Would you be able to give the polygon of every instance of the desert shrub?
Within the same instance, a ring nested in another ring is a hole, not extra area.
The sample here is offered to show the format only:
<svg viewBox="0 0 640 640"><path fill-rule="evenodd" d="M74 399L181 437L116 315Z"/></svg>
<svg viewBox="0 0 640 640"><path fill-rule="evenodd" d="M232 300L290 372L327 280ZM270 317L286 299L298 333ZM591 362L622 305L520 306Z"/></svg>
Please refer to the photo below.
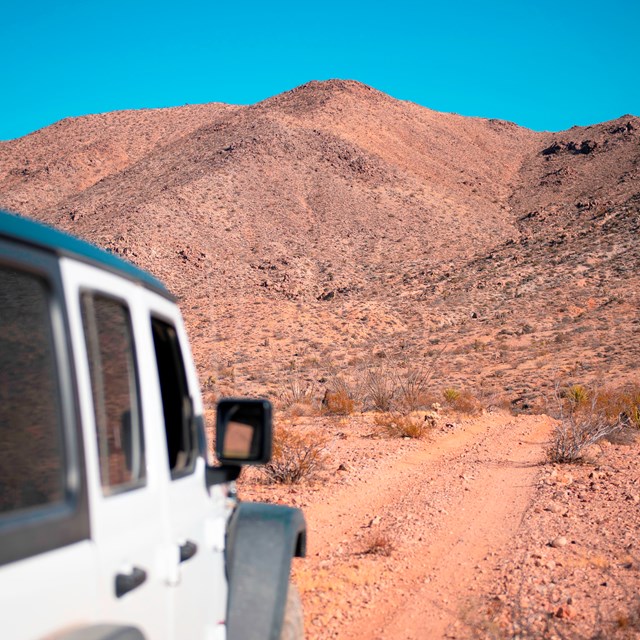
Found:
<svg viewBox="0 0 640 640"><path fill-rule="evenodd" d="M623 419L632 427L640 430L640 384L634 383L622 392L622 405L623 409L622 414Z"/></svg>
<svg viewBox="0 0 640 640"><path fill-rule="evenodd" d="M417 439L425 437L431 429L431 423L423 417L410 415L394 412L385 412L374 416L374 423L385 433L393 437L403 437Z"/></svg>
<svg viewBox="0 0 640 640"><path fill-rule="evenodd" d="M453 404L453 408L457 411L464 414L472 416L481 413L482 409L482 404L480 401L475 395L468 391L461 391Z"/></svg>
<svg viewBox="0 0 640 640"><path fill-rule="evenodd" d="M293 403L286 408L286 414L292 418L303 417L318 416L318 408L310 403Z"/></svg>
<svg viewBox="0 0 640 640"><path fill-rule="evenodd" d="M387 533L381 531L373 532L365 542L365 546L362 553L366 555L374 555L389 556L393 553L394 546L392 537Z"/></svg>
<svg viewBox="0 0 640 640"><path fill-rule="evenodd" d="M410 368L403 372L397 376L398 402L399 406L408 411L413 411L427 406L430 402L430 398L429 393L433 368L420 368L414 369Z"/></svg>
<svg viewBox="0 0 640 640"><path fill-rule="evenodd" d="M613 424L620 421L626 407L624 394L620 388L606 388L598 390L595 394L594 402L596 410L601 413L604 418L609 422ZM586 400L577 406L576 411L581 411L584 407L588 405L588 401ZM587 398L590 396L591 392L586 390Z"/></svg>
<svg viewBox="0 0 640 640"><path fill-rule="evenodd" d="M624 386L614 387L610 387L598 390L595 394L595 401L596 407L612 424L618 422L627 427L640 428L640 385L633 383ZM587 391L588 398L591 392Z"/></svg>
<svg viewBox="0 0 640 640"><path fill-rule="evenodd" d="M589 391L585 389L577 394L571 393L559 394L557 387L553 399L555 406L555 412L558 422L553 433L551 442L547 450L547 456L550 461L561 463L581 460L587 448L603 439L613 435L622 429L623 425L619 418L610 416L612 399L605 402L597 390Z"/></svg>
<svg viewBox="0 0 640 640"><path fill-rule="evenodd" d="M451 405L458 399L460 393L457 389L453 388L447 388L443 390L443 395L445 402Z"/></svg>
<svg viewBox="0 0 640 640"><path fill-rule="evenodd" d="M395 402L396 390L395 376L392 375L388 367L381 365L365 369L362 379L362 385L365 398L365 402L375 410L385 412L391 410Z"/></svg>
<svg viewBox="0 0 640 640"><path fill-rule="evenodd" d="M235 369L233 363L229 362L226 366L220 366L218 373L218 377L226 380L231 382L235 382Z"/></svg>
<svg viewBox="0 0 640 640"><path fill-rule="evenodd" d="M315 386L311 383L295 378L289 378L280 392L279 397L280 403L283 409L289 408L295 405L312 405L316 392Z"/></svg>
<svg viewBox="0 0 640 640"><path fill-rule="evenodd" d="M267 482L292 484L311 479L325 467L327 438L316 431L299 431L293 428L281 426L275 431L273 445L272 460L262 468L262 473L266 476Z"/></svg>
<svg viewBox="0 0 640 640"><path fill-rule="evenodd" d="M481 401L472 393L466 390L461 391L454 388L446 388L443 392L444 399L447 405L457 412L471 416L479 414L482 410L483 406Z"/></svg>
<svg viewBox="0 0 640 640"><path fill-rule="evenodd" d="M564 395L570 405L570 409L574 411L578 410L587 404L590 395L588 390L583 385L572 385L565 390Z"/></svg>
<svg viewBox="0 0 640 640"><path fill-rule="evenodd" d="M353 412L355 407L354 392L346 381L339 377L335 377L331 382L330 387L325 393L322 403L325 412L334 415L349 415Z"/></svg>
<svg viewBox="0 0 640 640"><path fill-rule="evenodd" d="M327 391L323 403L326 412L333 415L349 415L353 412L355 404L353 399L345 389L334 391Z"/></svg>

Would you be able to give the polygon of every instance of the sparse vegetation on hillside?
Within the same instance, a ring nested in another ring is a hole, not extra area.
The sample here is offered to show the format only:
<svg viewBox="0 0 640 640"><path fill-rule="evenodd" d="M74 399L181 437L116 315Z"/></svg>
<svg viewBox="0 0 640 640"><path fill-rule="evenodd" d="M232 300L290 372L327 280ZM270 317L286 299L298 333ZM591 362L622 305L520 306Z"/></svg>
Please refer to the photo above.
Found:
<svg viewBox="0 0 640 640"><path fill-rule="evenodd" d="M440 378L443 387L479 388L486 380L494 393L507 393L517 409L528 410L543 393L542 386L553 368L591 383L603 370L622 376L634 370L640 356L637 328L640 269L638 174L640 122L636 116L560 133L544 133L486 120L439 113L397 100L356 82L314 82L251 106L203 105L77 118L3 145L0 205L79 235L155 273L180 301L201 379L214 374L216 394L276 395L285 371L323 386L326 375L307 376L330 360L347 379L356 381L360 362L389 360L394 371L408 374L403 391L398 380L369 380L363 405L376 410L411 410L424 405L419 377L408 375L409 369L419 372L442 344L449 347Z"/></svg>

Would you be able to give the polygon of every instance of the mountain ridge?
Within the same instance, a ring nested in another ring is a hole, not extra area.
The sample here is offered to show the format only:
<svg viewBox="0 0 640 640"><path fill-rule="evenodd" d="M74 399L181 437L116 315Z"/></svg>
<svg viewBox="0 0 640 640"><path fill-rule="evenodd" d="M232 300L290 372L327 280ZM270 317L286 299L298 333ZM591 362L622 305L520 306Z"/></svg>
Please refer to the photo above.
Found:
<svg viewBox="0 0 640 640"><path fill-rule="evenodd" d="M146 112L119 112L64 121L0 147L0 206L70 231L125 257L165 280L181 301L201 375L218 382L216 388L276 395L284 372L314 384L336 370L351 378L377 352L403 366L426 366L437 343L448 345L448 356L439 364L442 383L488 388L526 406L556 377L593 379L636 375L638 316L638 252L633 245L639 214L640 119L631 116L562 132L534 132L508 122L439 113L389 96L355 81L333 80L307 84L250 106L198 105ZM233 368L233 381L219 374ZM628 345L626 352L611 341Z"/></svg>

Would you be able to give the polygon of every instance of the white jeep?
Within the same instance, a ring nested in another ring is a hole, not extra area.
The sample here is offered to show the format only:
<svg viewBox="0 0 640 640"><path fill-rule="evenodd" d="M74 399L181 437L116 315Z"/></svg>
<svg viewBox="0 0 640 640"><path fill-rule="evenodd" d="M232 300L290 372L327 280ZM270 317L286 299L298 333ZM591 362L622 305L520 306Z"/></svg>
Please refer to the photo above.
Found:
<svg viewBox="0 0 640 640"><path fill-rule="evenodd" d="M300 510L263 504L236 502L230 489L243 464L258 464L269 460L271 445L271 404L262 400L224 400L217 405L216 448L220 466L208 466L201 396L180 312L165 287L145 272L89 244L20 217L0 212L0 586L1 638L8 640L224 640L302 638L302 616L295 589L288 587L291 557L305 554L306 527Z"/></svg>

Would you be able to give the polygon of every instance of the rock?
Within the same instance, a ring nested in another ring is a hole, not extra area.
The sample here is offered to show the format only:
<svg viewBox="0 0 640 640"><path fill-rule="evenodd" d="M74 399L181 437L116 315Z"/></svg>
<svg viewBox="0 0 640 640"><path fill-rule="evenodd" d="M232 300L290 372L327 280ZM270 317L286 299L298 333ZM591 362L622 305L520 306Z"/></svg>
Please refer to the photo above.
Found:
<svg viewBox="0 0 640 640"><path fill-rule="evenodd" d="M573 483L574 479L572 474L570 473L565 473L558 476L558 483L568 485Z"/></svg>
<svg viewBox="0 0 640 640"><path fill-rule="evenodd" d="M343 471L344 472L349 471L349 468L347 464L341 463L338 468L337 470L339 471Z"/></svg>
<svg viewBox="0 0 640 640"><path fill-rule="evenodd" d="M378 515L371 519L371 520L367 526L370 527L376 526L379 525L382 519L381 516Z"/></svg>
<svg viewBox="0 0 640 640"><path fill-rule="evenodd" d="M565 511L564 507L561 506L556 503L550 503L545 509L545 511L548 511L555 514L559 514L564 512Z"/></svg>
<svg viewBox="0 0 640 640"><path fill-rule="evenodd" d="M569 543L568 542L567 538L563 536L559 536L555 538L555 539L551 541L550 546L554 547L555 548L560 548L565 546Z"/></svg>
<svg viewBox="0 0 640 640"><path fill-rule="evenodd" d="M554 613L554 617L565 619L570 619L576 616L576 610L571 605L567 604L562 604Z"/></svg>

